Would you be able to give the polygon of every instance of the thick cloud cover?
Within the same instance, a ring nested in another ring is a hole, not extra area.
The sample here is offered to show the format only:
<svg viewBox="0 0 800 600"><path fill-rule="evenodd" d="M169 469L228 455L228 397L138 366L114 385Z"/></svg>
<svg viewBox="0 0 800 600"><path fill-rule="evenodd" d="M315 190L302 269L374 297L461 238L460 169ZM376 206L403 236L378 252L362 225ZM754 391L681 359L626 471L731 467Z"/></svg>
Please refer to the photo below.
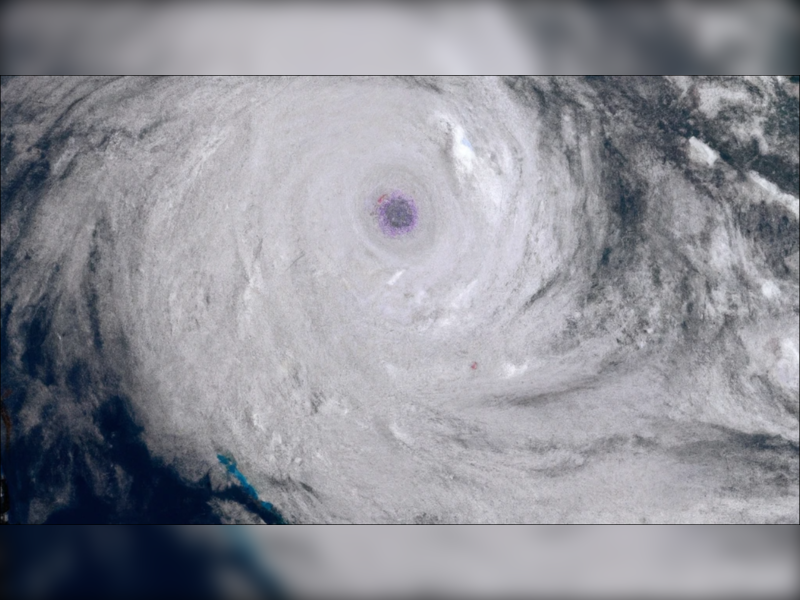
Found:
<svg viewBox="0 0 800 600"><path fill-rule="evenodd" d="M3 467L9 487L12 521L564 522L797 521L798 504L798 83L788 78L718 79L232 79L10 79L2 86L2 366L11 426ZM400 192L414 200L417 214L413 230L390 236L381 228L377 201Z"/></svg>

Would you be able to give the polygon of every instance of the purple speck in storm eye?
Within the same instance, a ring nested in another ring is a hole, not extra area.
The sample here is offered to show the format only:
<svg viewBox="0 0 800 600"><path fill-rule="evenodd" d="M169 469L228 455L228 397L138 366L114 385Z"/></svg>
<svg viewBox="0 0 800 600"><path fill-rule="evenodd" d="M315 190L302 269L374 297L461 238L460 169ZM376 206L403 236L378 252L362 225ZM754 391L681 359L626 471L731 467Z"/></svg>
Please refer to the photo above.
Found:
<svg viewBox="0 0 800 600"><path fill-rule="evenodd" d="M418 216L417 209L413 198L399 191L395 191L380 197L377 201L377 214L379 226L385 235L395 237L407 234L415 228Z"/></svg>

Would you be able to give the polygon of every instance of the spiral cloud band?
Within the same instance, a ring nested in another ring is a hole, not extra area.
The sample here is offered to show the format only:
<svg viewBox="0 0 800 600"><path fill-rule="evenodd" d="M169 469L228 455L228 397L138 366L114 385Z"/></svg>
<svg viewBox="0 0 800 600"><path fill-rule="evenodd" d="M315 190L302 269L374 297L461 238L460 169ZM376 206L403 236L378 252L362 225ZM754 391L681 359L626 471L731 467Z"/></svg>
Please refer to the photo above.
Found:
<svg viewBox="0 0 800 600"><path fill-rule="evenodd" d="M12 79L3 86L3 377L13 422L6 472L16 520L37 522L80 515L81 502L98 502L111 520L147 520L180 495L197 500L199 520L319 522L531 522L797 520L798 326L797 157L782 151L786 127L769 127L797 97L797 84L781 78L745 82L756 89L764 126L726 122L725 111L743 99L736 79L713 85L691 80L250 78L246 79ZM762 139L751 167L723 144L747 143Z"/></svg>

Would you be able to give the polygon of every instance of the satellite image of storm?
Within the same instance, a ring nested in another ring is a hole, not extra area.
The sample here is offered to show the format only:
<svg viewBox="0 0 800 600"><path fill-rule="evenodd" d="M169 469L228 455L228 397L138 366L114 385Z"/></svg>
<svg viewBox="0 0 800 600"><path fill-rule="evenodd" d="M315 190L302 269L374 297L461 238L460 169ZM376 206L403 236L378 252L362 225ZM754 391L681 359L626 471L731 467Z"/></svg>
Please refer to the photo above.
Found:
<svg viewBox="0 0 800 600"><path fill-rule="evenodd" d="M106 78L3 78L2 87L2 495L4 521L18 523L798 523L798 77Z"/></svg>

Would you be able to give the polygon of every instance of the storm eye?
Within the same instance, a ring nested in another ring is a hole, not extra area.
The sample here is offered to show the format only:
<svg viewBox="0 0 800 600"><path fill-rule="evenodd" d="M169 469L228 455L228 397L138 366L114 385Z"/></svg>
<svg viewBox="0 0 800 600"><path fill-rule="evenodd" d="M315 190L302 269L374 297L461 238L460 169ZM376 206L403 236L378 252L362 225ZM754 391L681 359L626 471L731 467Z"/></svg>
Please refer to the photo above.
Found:
<svg viewBox="0 0 800 600"><path fill-rule="evenodd" d="M413 220L412 212L410 206L405 202L400 201L390 204L385 210L385 215L388 222L393 228L400 228L407 227L412 224Z"/></svg>
<svg viewBox="0 0 800 600"><path fill-rule="evenodd" d="M379 225L383 233L391 237L407 234L415 228L417 221L417 208L412 198L400 192L392 192L394 193L381 196L378 200L378 208L377 213Z"/></svg>

